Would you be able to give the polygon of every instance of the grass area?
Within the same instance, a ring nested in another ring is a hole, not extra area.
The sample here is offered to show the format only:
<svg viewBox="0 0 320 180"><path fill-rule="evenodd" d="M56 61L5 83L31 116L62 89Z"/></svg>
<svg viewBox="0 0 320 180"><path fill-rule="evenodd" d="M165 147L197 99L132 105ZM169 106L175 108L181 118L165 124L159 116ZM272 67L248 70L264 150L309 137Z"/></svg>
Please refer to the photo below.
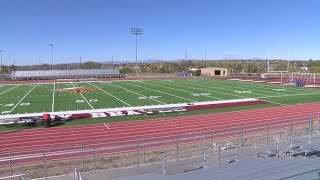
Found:
<svg viewBox="0 0 320 180"><path fill-rule="evenodd" d="M182 116L223 112L287 105L302 103L318 102L320 98L320 91L316 89L301 88L268 84L261 84L248 82L217 80L211 79L197 78L185 79L155 80L133 81L95 82L68 83L15 85L0 85L0 114L19 114L39 112L54 112L74 110L109 108L136 106L182 103L248 98L254 98L269 101L269 104L227 108L185 112L183 114L177 113L162 115L140 116L128 116L78 120L57 124L61 126L101 123L103 122L128 121L140 119L155 119L165 117ZM29 128L34 126L21 126L0 126L0 130L9 130Z"/></svg>

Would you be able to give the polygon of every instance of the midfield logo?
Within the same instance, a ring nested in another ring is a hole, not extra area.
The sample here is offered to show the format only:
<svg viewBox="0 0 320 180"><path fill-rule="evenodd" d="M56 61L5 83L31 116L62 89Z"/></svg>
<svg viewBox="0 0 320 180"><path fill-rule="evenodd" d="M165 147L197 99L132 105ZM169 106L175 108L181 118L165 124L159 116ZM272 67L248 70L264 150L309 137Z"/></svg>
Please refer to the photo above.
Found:
<svg viewBox="0 0 320 180"><path fill-rule="evenodd" d="M97 89L98 88L92 87L73 87L71 88L65 88L57 89L56 91L60 92L71 93L88 93L93 91Z"/></svg>

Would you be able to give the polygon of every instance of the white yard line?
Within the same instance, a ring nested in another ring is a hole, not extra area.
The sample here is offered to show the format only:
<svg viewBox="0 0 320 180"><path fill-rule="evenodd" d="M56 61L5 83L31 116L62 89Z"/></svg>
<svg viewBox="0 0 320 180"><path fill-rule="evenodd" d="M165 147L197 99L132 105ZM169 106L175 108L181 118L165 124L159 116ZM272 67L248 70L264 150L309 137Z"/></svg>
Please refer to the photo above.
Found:
<svg viewBox="0 0 320 180"><path fill-rule="evenodd" d="M117 87L125 90L138 95L142 97L145 97L145 95L132 91L128 89L124 88L123 87L112 84L109 84L109 85ZM154 99L149 99L157 102L158 102L162 104L167 104L169 103L165 103L161 101Z"/></svg>
<svg viewBox="0 0 320 180"><path fill-rule="evenodd" d="M15 86L1 93L0 92L0 96L5 93L14 89L20 86L21 86L21 84L16 86Z"/></svg>
<svg viewBox="0 0 320 180"><path fill-rule="evenodd" d="M186 98L178 96L168 93L167 93L160 91L145 87L133 84L129 83L127 84L139 87L146 89L147 89L157 92L165 94L171 96L186 100L193 102L195 102L197 101Z"/></svg>
<svg viewBox="0 0 320 180"><path fill-rule="evenodd" d="M8 114L11 114L14 109L27 97L30 92L38 86L38 84L37 84L32 88L31 88L19 102L12 108Z"/></svg>
<svg viewBox="0 0 320 180"><path fill-rule="evenodd" d="M109 130L111 130L109 126L105 123L104 122L105 127Z"/></svg>
<svg viewBox="0 0 320 180"><path fill-rule="evenodd" d="M163 88L173 89L173 90L185 92L190 93L190 91L183 90L174 88L166 87ZM211 97L215 99L221 100L225 100L224 99L215 97L213 96L205 96L207 97ZM170 83L170 82L160 82L166 84L175 85ZM153 84L151 85L162 87L162 86L157 85ZM148 83L142 82L146 84Z"/></svg>
<svg viewBox="0 0 320 180"><path fill-rule="evenodd" d="M106 91L99 87L95 85L88 82L87 83L97 88L107 94L118 100L123 103L131 107L133 107L131 105L120 99Z"/></svg>
<svg viewBox="0 0 320 180"><path fill-rule="evenodd" d="M303 93L299 94L292 94L282 95L268 96L254 97L257 98L267 98L282 97L287 97L296 96L300 96L315 95L319 95L320 93Z"/></svg>
<svg viewBox="0 0 320 180"><path fill-rule="evenodd" d="M237 95L226 93L221 92L207 89L199 88L192 87L184 85L185 84L182 85L178 83L178 86L189 87L189 88L201 90L209 92L213 92L221 94L223 94L231 96L245 98L250 98L248 97ZM205 87L209 88L206 86L205 86ZM200 84L199 86L201 86ZM177 85L177 82L176 83Z"/></svg>
<svg viewBox="0 0 320 180"><path fill-rule="evenodd" d="M93 107L89 102L84 96L82 93L79 93L87 103L93 110L94 108ZM73 87L75 87L76 88L73 83L71 83Z"/></svg>
<svg viewBox="0 0 320 180"><path fill-rule="evenodd" d="M55 93L55 84L54 82L53 92L52 105L52 112L54 112L54 107Z"/></svg>
<svg viewBox="0 0 320 180"><path fill-rule="evenodd" d="M293 89L292 89L285 87L279 87L286 90L286 92L275 92L271 89L275 89L275 87L271 87L267 85L254 83L251 82L223 82L223 80L215 81L215 82L219 82L219 85L226 86L230 86L235 85L231 83L236 83L237 88L238 87L244 89L246 89L250 88L255 89L255 91L270 93L270 92L272 93L283 94L287 94L285 93L289 91L293 93L297 92Z"/></svg>
<svg viewBox="0 0 320 180"><path fill-rule="evenodd" d="M237 91L248 90L253 91L253 89L249 88L238 87L235 89L233 88L231 89L227 86L219 84L216 84L220 87L214 86L215 87L211 87L209 88L219 89L227 91L231 91L233 92ZM261 96L265 95L263 94L251 92L249 93L251 94ZM198 82L199 86L200 85L206 86L208 84L206 83L202 83ZM258 91L260 90L256 90L254 91ZM227 88L222 88L225 87Z"/></svg>
<svg viewBox="0 0 320 180"><path fill-rule="evenodd" d="M236 96L246 98L251 98L249 97L237 95L226 93L224 93L220 92L220 93L229 95L234 96ZM286 106L288 104L279 103L271 101L264 100L267 102L268 102L272 103ZM205 86L207 85L199 84L195 83L194 85L201 86L208 88L212 89L211 88L213 87ZM219 89L226 90L230 91L230 89L222 88L216 88L214 89ZM255 93L250 93L253 94L257 94ZM261 95L260 93L259 95Z"/></svg>

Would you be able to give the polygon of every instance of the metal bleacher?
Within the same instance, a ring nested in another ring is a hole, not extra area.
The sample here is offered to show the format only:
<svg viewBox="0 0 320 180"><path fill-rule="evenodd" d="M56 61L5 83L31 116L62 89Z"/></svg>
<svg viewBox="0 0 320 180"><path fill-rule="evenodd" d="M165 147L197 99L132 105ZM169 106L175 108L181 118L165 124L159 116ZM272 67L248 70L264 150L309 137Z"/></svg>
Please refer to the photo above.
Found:
<svg viewBox="0 0 320 180"><path fill-rule="evenodd" d="M11 79L14 80L26 80L45 79L65 79L86 78L99 78L118 77L122 77L118 69L80 69L78 70L46 70L26 71L13 71L11 74Z"/></svg>

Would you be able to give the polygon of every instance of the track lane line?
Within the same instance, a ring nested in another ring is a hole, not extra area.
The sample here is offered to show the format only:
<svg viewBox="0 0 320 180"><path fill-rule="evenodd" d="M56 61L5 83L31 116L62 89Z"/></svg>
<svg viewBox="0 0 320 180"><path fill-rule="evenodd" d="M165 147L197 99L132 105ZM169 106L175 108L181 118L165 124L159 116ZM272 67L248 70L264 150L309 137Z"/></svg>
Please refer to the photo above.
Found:
<svg viewBox="0 0 320 180"><path fill-rule="evenodd" d="M219 114L219 118L218 118L214 116L218 114L211 114L210 116L204 115L200 117L204 120L199 122L206 121L208 117L209 118L218 119L226 119L222 122L229 121L230 118L237 118L233 116L239 116L242 114L252 115L256 115L260 116L260 112L256 112L256 111L260 111L258 108L257 110L253 112L253 114L248 114L248 112L238 113L235 114L237 115L233 115L227 114L229 115L224 116L225 113ZM117 124L116 122L112 123L114 127L115 126L119 126L117 129L125 128L127 126L131 128L131 129L135 129L136 127L140 127L147 126L150 122L151 121L147 121L141 120L143 121L139 121L139 123L131 122L125 122L118 125ZM96 125L92 125L87 127L81 126L72 126L75 128L80 129L76 131L80 133L85 133L86 131L90 131L91 127L96 130ZM174 121L175 118L170 118L162 120L161 119L152 122L152 125L160 125L163 123L170 121ZM269 113L272 113L271 116L278 113L281 113L281 111L290 111L289 106L285 108L280 108L284 110L277 111L273 110ZM191 121L189 120L197 117L192 117L188 116L183 118L184 119L184 123L189 123L187 122L195 123L199 121ZM314 110L312 111L317 111L318 107L313 107L316 109L309 109L308 107L307 111ZM35 131L29 131L30 136L37 132ZM27 137L28 135L28 131L23 133L23 135ZM48 129L48 131L53 130L54 133L56 128L54 129ZM261 115L266 114L268 113L263 111ZM10 137L15 137L11 134L7 136ZM301 110L301 113L305 114L305 112ZM64 127L63 129L68 129L68 127ZM48 135L51 133L46 133L44 134ZM276 115L276 117L281 117L278 115ZM22 135L20 131L19 136ZM282 113L282 115L287 115L283 113ZM295 109L291 109L291 111L293 110ZM296 112L295 115L297 116ZM5 138L3 137L4 138L0 138L1 139Z"/></svg>
<svg viewBox="0 0 320 180"><path fill-rule="evenodd" d="M167 129L163 129L167 131L169 130ZM256 121L257 121L257 119L253 120ZM266 120L264 118L261 119ZM204 124L204 125L208 126L205 124ZM190 130L192 129L187 129ZM231 122L230 124L232 124ZM173 130L175 130L174 128ZM118 135L119 135L119 134L118 133ZM132 134L131 133L131 135L132 135ZM96 137L96 136L95 135L95 137Z"/></svg>

